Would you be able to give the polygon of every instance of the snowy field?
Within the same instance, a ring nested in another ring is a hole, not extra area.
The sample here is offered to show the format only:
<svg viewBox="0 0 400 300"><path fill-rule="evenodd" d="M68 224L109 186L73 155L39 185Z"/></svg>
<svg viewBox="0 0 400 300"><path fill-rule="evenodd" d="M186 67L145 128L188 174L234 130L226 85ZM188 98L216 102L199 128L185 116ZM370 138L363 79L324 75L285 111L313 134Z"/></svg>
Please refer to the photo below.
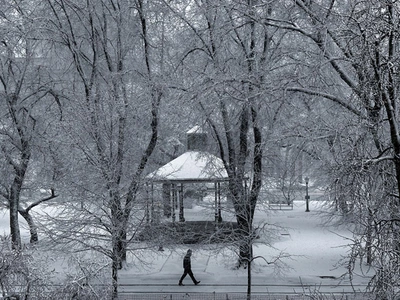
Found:
<svg viewBox="0 0 400 300"><path fill-rule="evenodd" d="M255 225L263 223L274 224L274 236L267 238L263 236L254 248L254 256L263 257L256 260L253 269L252 276L253 290L259 292L300 292L305 289L313 289L325 292L347 292L364 290L369 278L359 270L358 275L354 279L352 288L346 274L346 268L340 262L349 249L348 244L352 234L344 228L335 228L324 225L321 202L315 201L310 202L310 212L305 212L305 201L295 201L293 210L281 210L257 211L255 218ZM138 266L133 259L129 264L127 268L121 271L119 282L122 286L122 290L140 292L246 292L247 270L241 269L235 269L236 257L229 249L218 250L211 246L183 245L174 249L166 249L162 252L149 252L140 257L148 262L144 267ZM192 266L196 279L201 281L200 286L194 286L188 275L184 281L185 287L176 286L182 273L182 259L189 247L193 249ZM204 216L207 212L204 208L196 206L191 209L185 209L185 220L195 220L209 217L212 221L212 214ZM280 254L282 256L278 264L267 264ZM224 214L224 220L229 220L231 216ZM264 245L267 240L271 239L271 245Z"/></svg>
<svg viewBox="0 0 400 300"><path fill-rule="evenodd" d="M365 274L359 270L353 280L354 288L350 285L345 266L339 263L349 250L349 238L353 235L345 228L338 228L324 225L323 208L320 201L310 201L310 212L305 212L305 201L294 201L293 210L257 210L255 218L255 226L268 222L270 236L262 235L254 247L254 256L261 257L256 260L252 269L253 292L301 292L305 289L319 289L323 292L342 292L363 291L372 274ZM131 292L185 292L189 293L198 292L246 292L247 278L247 269L235 269L236 259L233 249L212 246L186 245L178 246L173 249L165 247L163 252L154 249L141 251L138 257L130 256L127 266L119 273L120 291ZM188 275L184 281L185 286L181 287L177 285L182 272L182 259L188 248L193 249L192 268L197 280L201 281L200 286L194 286ZM196 220L213 219L213 209L198 206L194 205L191 209L185 208L185 217L187 221ZM9 234L8 212L2 211L0 215L0 234ZM28 240L28 232L23 219L20 219L24 239ZM225 221L234 220L234 215L225 212L221 215ZM67 266L64 261L59 270L66 270ZM267 264L280 256L276 264Z"/></svg>

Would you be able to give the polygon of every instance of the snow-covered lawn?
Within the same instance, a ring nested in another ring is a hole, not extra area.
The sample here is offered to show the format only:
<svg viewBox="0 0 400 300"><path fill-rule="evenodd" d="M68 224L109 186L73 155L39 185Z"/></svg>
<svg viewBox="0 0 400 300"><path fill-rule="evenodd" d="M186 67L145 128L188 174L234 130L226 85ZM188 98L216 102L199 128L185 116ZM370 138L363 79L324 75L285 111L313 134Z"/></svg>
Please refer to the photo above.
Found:
<svg viewBox="0 0 400 300"><path fill-rule="evenodd" d="M305 212L305 201L294 201L293 210L269 210L259 209L255 216L255 226L265 223L269 224L271 236L262 235L254 247L254 255L260 257L256 260L252 269L252 283L262 291L268 292L273 286L294 285L305 285L318 287L320 285L349 285L348 279L345 266L338 263L347 254L349 241L352 235L346 228L337 228L324 224L324 219L322 202L316 201L310 201L310 212ZM168 292L178 291L197 292L246 292L247 270L243 269L235 269L236 258L233 249L217 247L213 245L179 245L173 249L165 247L163 252L154 249L142 250L130 256L127 266L119 272L119 282L122 290L137 291ZM201 285L193 286L189 277L185 279L186 286L182 287L176 286L182 273L182 259L188 248L193 248L192 267L197 280L201 280ZM187 221L208 218L213 221L214 212L210 205L203 205L185 209L185 217ZM0 216L0 234L9 234L8 212L1 211ZM370 277L356 276L353 283L357 285L366 285ZM28 240L28 231L24 224L24 220L20 219L22 226L22 235ZM223 212L222 216L225 221L233 220L234 216L228 212ZM281 257L278 264L267 264L276 258L280 253ZM58 270L68 271L65 259ZM293 286L288 288L293 292Z"/></svg>
<svg viewBox="0 0 400 300"><path fill-rule="evenodd" d="M277 225L270 227L274 232L271 245L264 245L268 238L262 237L254 248L254 255L260 257L255 262L252 272L252 284L263 286L264 291L268 291L268 286L281 285L307 285L317 287L323 285L349 285L348 277L342 275L346 274L346 268L339 263L349 249L348 244L352 234L345 228L336 228L324 225L323 208L320 201L310 201L310 212L305 212L305 201L295 201L293 210L258 210L255 217L255 225L265 222ZM126 288L130 290L159 292L186 291L246 292L247 270L234 268L236 261L235 256L231 249L218 250L213 246L183 245L174 249L166 249L162 252L149 251L142 253L141 258L147 261L145 267L135 264L136 260L132 259L126 268L120 272L119 284L134 285ZM193 249L192 268L197 280L201 280L201 286L194 287L189 277L184 280L188 284L184 287L175 287L182 272L182 259L188 248ZM185 209L185 220L195 220L202 217L205 210L201 207L196 206L191 209ZM355 276L353 284L367 285L369 277ZM282 252L278 266L266 263L271 261ZM230 218L229 214L224 214L224 221Z"/></svg>

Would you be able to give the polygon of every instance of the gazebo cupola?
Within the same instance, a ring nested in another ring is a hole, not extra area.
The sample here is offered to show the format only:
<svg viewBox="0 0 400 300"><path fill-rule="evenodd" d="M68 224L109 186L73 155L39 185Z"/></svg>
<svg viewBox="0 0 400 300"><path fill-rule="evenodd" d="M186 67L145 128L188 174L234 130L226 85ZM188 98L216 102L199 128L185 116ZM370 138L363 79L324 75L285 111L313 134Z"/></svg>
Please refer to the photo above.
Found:
<svg viewBox="0 0 400 300"><path fill-rule="evenodd" d="M207 151L208 146L207 133L203 131L203 130L200 126L196 125L188 131L187 131L186 135L187 141L187 151Z"/></svg>

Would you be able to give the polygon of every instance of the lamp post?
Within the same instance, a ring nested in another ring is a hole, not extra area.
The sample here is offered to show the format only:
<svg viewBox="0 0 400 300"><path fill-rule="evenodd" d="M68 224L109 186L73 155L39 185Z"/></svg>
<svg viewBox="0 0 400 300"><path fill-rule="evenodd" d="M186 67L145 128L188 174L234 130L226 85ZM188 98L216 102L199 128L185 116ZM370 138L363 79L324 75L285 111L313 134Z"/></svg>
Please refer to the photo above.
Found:
<svg viewBox="0 0 400 300"><path fill-rule="evenodd" d="M309 201L310 197L308 193L308 188L309 178L307 177L305 177L306 189L306 194L305 198L306 202L306 212L310 212L309 207Z"/></svg>

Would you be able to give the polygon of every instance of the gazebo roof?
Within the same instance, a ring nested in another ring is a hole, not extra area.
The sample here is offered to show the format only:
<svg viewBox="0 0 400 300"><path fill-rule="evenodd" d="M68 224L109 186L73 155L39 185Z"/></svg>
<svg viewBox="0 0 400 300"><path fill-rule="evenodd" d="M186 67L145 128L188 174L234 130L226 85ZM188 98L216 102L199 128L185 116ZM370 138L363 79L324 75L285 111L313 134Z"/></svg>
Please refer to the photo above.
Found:
<svg viewBox="0 0 400 300"><path fill-rule="evenodd" d="M197 151L188 151L148 175L147 178L156 182L168 182L172 181L177 182L215 182L228 180L228 176L222 160L214 155L207 152Z"/></svg>

